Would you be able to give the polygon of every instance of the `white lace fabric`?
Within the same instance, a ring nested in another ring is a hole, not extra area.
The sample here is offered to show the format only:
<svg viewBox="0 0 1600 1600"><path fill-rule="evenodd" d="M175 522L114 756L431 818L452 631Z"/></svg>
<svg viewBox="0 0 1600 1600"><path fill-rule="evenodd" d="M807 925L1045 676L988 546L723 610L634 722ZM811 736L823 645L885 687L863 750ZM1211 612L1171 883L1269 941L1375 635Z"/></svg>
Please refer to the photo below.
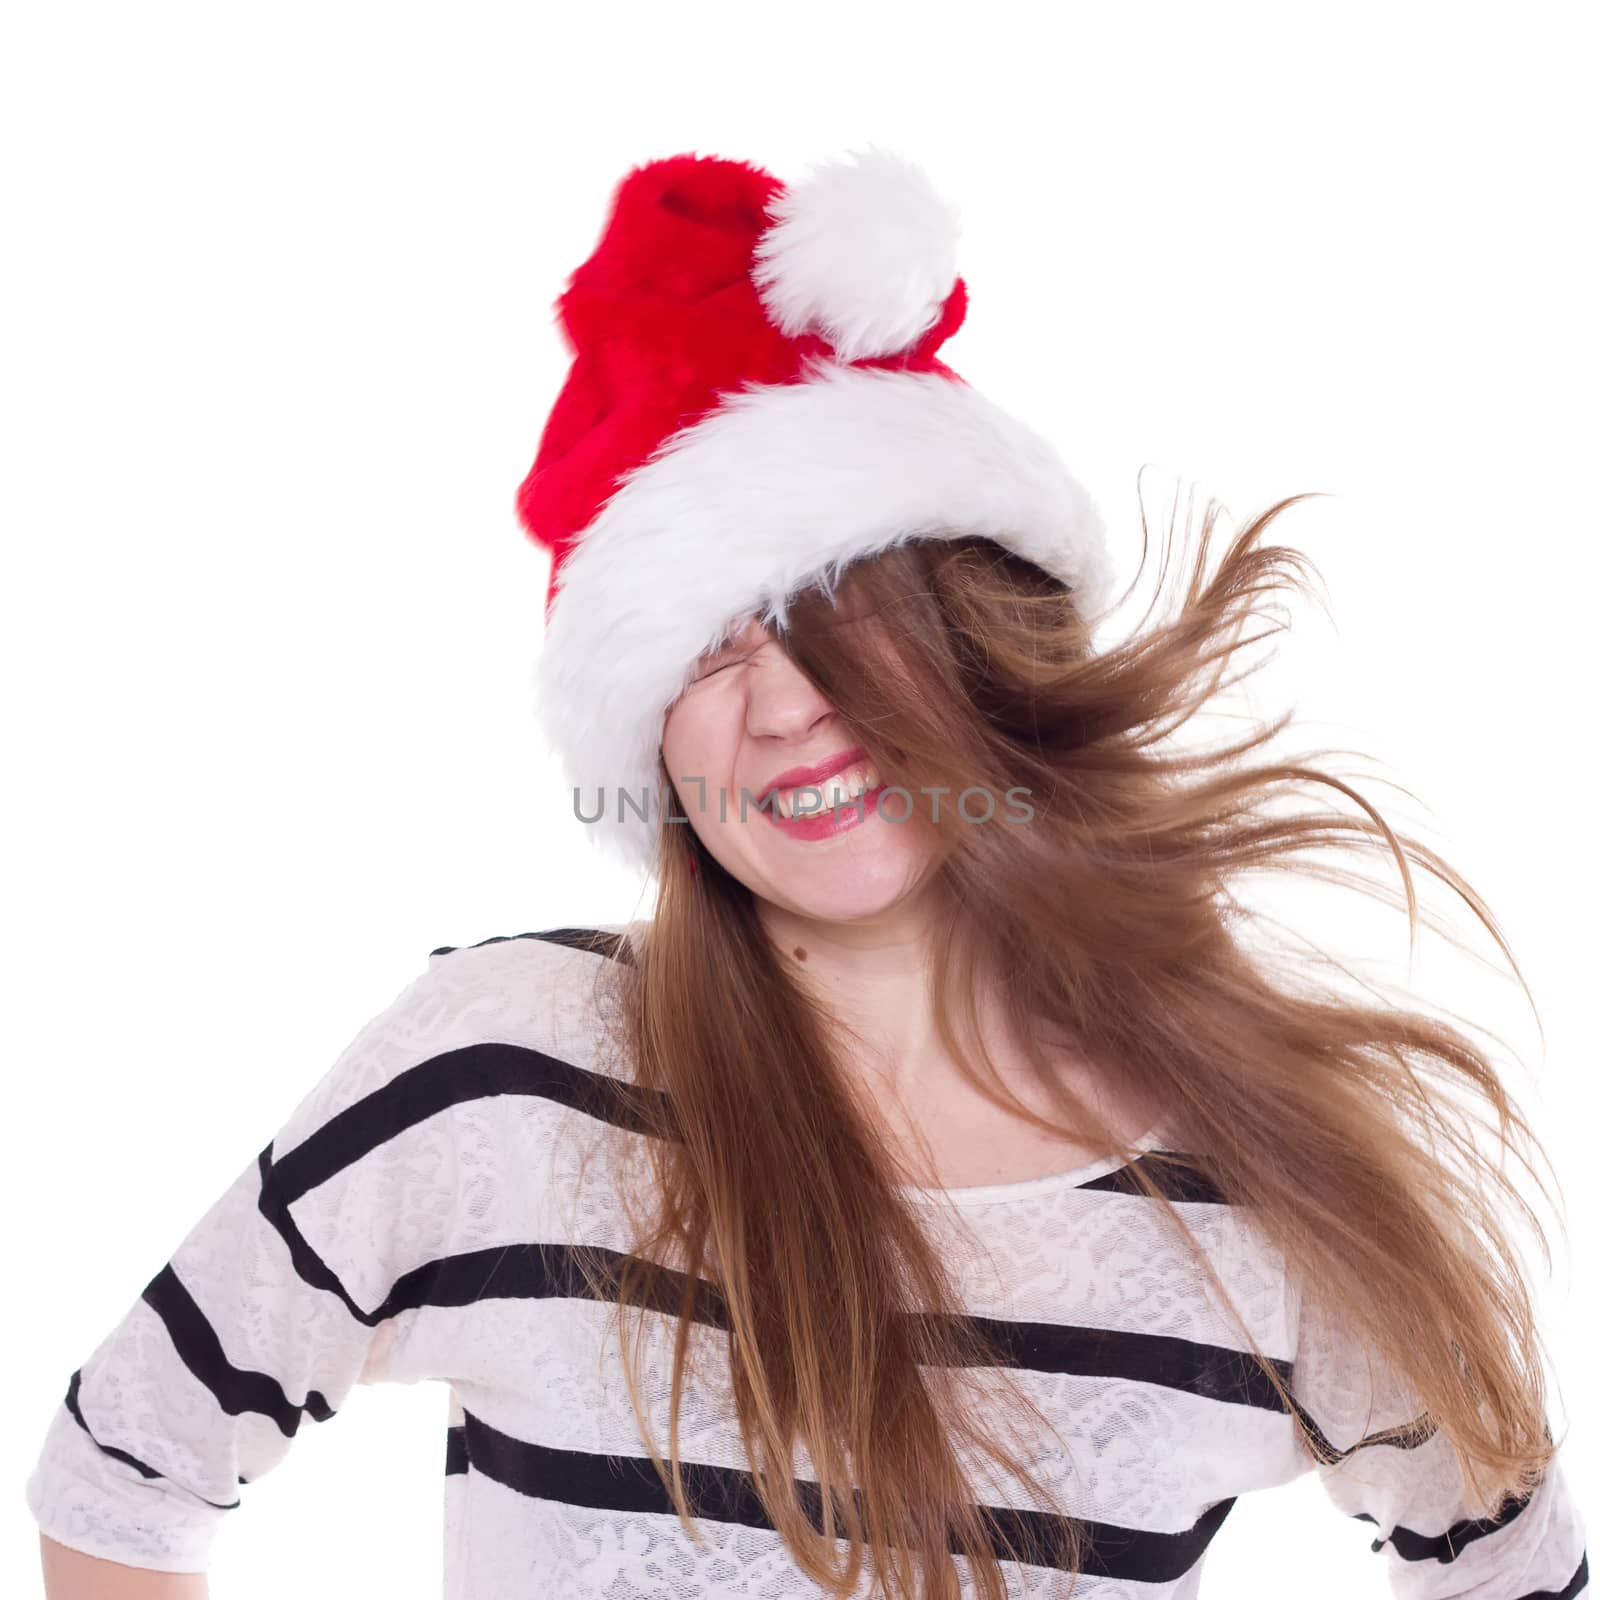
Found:
<svg viewBox="0 0 1600 1600"><path fill-rule="evenodd" d="M680 1452L710 1497L697 1548L666 1504L626 1394L608 1306L579 1291L562 1269L565 1246L627 1247L604 1170L618 1133L590 1091L624 1075L601 1028L608 929L524 935L441 952L348 1046L261 1152L202 1216L122 1318L70 1375L24 1492L34 1520L58 1542L132 1567L203 1572L215 1537L250 1501L249 1486L287 1457L300 1428L333 1419L355 1384L437 1382L449 1388L442 1494L445 1600L685 1600L691 1596L807 1600L824 1592L802 1574L759 1510L726 1387L708 1375L691 1379L680 1416ZM1075 1591L1085 1600L1197 1596L1207 1549L1237 1497L1318 1472L1335 1511L1368 1520L1390 1590L1404 1600L1587 1594L1585 1530L1558 1459L1529 1501L1487 1524L1466 1517L1459 1469L1442 1437L1410 1450L1361 1438L1409 1419L1404 1394L1370 1387L1365 1357L1330 1320L1304 1315L1277 1256L1242 1213L1203 1191L1177 1202L1257 1342L1286 1372L1297 1402L1347 1458L1334 1468L1311 1459L1182 1241L1111 1160L1045 1179L952 1192L926 1219L941 1235L967 1311L1004 1330L1017 1381L1060 1436L1028 1440L1027 1461L1061 1511L1087 1521L1096 1550ZM658 1444L667 1440L673 1318L647 1314L647 1408ZM1004 1563L1012 1594L1066 1594L1057 1567ZM983 1462L983 1503L1028 1518L1037 1508ZM718 1329L697 1323L700 1374L717 1374ZM994 1373L963 1375L981 1405Z"/></svg>

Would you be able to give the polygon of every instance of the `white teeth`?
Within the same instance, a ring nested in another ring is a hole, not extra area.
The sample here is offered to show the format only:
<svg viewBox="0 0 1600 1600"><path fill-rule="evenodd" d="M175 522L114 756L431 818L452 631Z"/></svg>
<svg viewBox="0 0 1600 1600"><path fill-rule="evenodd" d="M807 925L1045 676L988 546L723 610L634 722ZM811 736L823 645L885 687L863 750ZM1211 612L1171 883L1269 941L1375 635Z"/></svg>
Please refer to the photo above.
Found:
<svg viewBox="0 0 1600 1600"><path fill-rule="evenodd" d="M786 818L813 816L827 812L837 805L841 807L881 781L875 766L865 764L844 771L817 784L778 791L775 800L777 812Z"/></svg>

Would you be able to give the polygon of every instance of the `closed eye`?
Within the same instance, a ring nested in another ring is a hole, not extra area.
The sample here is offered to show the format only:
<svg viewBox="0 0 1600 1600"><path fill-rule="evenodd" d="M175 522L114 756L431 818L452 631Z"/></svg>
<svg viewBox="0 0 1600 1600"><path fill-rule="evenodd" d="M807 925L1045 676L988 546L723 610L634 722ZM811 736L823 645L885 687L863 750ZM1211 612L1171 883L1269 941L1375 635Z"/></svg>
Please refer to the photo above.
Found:
<svg viewBox="0 0 1600 1600"><path fill-rule="evenodd" d="M693 681L698 682L718 673L730 666L741 664L749 659L752 652L741 656L715 662L701 671Z"/></svg>
<svg viewBox="0 0 1600 1600"><path fill-rule="evenodd" d="M741 664L759 652L772 639L772 630L768 627L750 623L737 633L726 638L720 647L705 657L705 664L691 681L698 682L730 666Z"/></svg>

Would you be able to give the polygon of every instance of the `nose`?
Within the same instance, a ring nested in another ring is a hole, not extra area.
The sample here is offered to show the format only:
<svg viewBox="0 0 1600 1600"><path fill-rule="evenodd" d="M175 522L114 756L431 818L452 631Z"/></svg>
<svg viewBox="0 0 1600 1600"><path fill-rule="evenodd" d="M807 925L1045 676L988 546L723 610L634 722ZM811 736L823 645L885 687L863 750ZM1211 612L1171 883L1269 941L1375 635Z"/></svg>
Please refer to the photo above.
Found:
<svg viewBox="0 0 1600 1600"><path fill-rule="evenodd" d="M830 702L774 640L761 649L746 675L747 691L746 728L750 736L777 739L801 744L820 726L836 714Z"/></svg>

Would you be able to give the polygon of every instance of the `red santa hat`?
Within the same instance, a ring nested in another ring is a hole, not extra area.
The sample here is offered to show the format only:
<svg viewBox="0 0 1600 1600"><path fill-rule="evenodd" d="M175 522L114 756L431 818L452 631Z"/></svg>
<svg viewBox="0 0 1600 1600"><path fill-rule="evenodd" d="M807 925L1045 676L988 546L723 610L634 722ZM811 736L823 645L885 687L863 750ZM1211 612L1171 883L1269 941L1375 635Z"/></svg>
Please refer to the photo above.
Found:
<svg viewBox="0 0 1600 1600"><path fill-rule="evenodd" d="M573 362L515 502L521 526L551 554L545 636L537 670L538 715L553 752L578 796L596 842L634 869L650 869L663 813L656 761L666 712L691 679L697 659L755 617L782 628L789 599L815 586L831 597L848 564L909 539L985 535L1072 585L1087 619L1108 603L1112 575L1100 513L1048 441L981 395L937 356L967 315L967 289L956 268L959 219L918 166L871 145L787 183L744 161L682 153L633 168L617 187L598 243L554 305Z"/></svg>

